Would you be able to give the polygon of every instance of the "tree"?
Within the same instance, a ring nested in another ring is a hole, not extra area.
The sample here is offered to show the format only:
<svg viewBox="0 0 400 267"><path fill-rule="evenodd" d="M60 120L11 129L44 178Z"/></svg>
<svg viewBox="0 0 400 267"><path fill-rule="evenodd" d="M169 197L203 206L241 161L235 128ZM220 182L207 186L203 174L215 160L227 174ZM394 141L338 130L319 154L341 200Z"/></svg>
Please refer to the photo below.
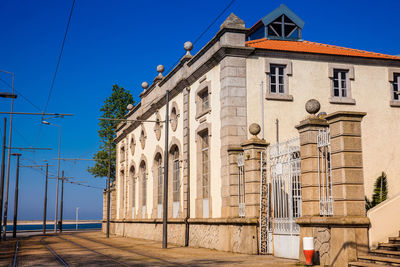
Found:
<svg viewBox="0 0 400 267"><path fill-rule="evenodd" d="M387 186L387 177L385 173L386 172L382 172L381 176L378 177L374 185L374 193L372 197L372 205L373 207L386 200L387 198L388 191Z"/></svg>
<svg viewBox="0 0 400 267"><path fill-rule="evenodd" d="M381 176L378 177L375 182L374 187L374 192L372 196L372 200L370 200L366 197L365 196L366 206L366 210L368 210L379 204L387 199L388 190L387 185L387 177L385 173L386 172L382 172Z"/></svg>
<svg viewBox="0 0 400 267"><path fill-rule="evenodd" d="M97 177L108 177L108 162L109 146L111 143L111 181L115 181L116 149L116 143L113 141L116 136L115 129L120 122L116 121L100 120L98 133L100 140L99 150L94 154L93 158L96 162L94 166L88 168L88 172ZM123 119L126 113L128 104L134 105L133 97L129 91L115 84L112 87L112 93L110 97L106 98L102 107L100 110L102 113L101 118Z"/></svg>

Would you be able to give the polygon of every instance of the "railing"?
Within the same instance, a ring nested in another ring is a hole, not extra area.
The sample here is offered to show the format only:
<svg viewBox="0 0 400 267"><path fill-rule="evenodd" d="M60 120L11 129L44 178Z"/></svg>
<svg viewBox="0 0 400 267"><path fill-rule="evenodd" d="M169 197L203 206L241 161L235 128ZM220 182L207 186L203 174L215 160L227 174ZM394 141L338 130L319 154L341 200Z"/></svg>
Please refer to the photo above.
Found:
<svg viewBox="0 0 400 267"><path fill-rule="evenodd" d="M320 215L325 216L333 216L333 208L332 185L331 158L330 132L329 129L325 130L320 130L317 137L318 159L319 193L320 211Z"/></svg>
<svg viewBox="0 0 400 267"><path fill-rule="evenodd" d="M238 176L238 195L239 195L238 199L239 203L238 202L239 213L239 217L245 217L245 180L244 161L244 157L243 153L240 153L238 156L237 163L239 171Z"/></svg>

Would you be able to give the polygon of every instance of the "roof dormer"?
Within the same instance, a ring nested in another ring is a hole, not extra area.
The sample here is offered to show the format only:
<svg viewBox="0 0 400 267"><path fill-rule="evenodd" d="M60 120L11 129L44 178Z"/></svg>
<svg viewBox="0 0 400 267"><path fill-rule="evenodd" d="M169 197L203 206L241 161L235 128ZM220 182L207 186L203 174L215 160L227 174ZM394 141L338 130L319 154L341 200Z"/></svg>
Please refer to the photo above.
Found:
<svg viewBox="0 0 400 267"><path fill-rule="evenodd" d="M301 19L292 11L285 5L281 4L280 6L264 17L259 21L251 28L247 34L247 40L254 40L263 38L279 40L300 40L302 37L302 30L304 26L304 21Z"/></svg>

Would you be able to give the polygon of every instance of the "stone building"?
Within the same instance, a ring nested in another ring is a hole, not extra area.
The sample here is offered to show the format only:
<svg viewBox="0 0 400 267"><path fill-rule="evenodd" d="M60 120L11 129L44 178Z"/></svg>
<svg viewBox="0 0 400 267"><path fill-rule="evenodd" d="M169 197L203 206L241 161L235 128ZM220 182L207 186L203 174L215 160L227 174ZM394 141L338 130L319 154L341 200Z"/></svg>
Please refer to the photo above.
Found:
<svg viewBox="0 0 400 267"><path fill-rule="evenodd" d="M233 13L226 19L214 37L194 55L190 55L191 43L185 43L186 54L175 68L164 76L162 66L157 67L158 74L150 86L144 81L140 101L126 116L127 122L121 123L117 130L117 172L111 229L117 235L158 240L162 239L163 170L164 161L168 159L168 218L168 242L252 254L267 253L290 258L300 258L300 233L308 233L316 237L316 246L322 247L323 241L318 245L318 233L334 231L333 225L321 227L338 216L357 216L362 219L351 221L361 229L357 234L364 242L368 221L365 216L364 195L371 196L374 181L383 170L387 173L391 196L400 192L399 172L400 148L400 124L394 121L400 116L399 84L400 80L400 57L312 42L302 39L303 21L286 6L282 5L247 29L244 22ZM305 104L311 98L320 102L321 112L305 122ZM166 91L169 92L169 119L168 158L165 158L165 133ZM300 220L305 214L326 219L316 229ZM333 244L330 253L321 255L322 262L333 256ZM348 182L331 183L337 175ZM329 141L341 142L335 148ZM305 183L304 177L311 177L310 184ZM311 135L315 139L305 142Z"/></svg>

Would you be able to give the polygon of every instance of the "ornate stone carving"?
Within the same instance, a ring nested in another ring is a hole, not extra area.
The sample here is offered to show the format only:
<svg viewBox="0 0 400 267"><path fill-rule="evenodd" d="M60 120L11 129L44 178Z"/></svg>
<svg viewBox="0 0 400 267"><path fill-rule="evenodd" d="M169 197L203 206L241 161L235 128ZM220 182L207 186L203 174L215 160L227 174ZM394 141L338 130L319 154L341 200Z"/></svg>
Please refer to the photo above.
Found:
<svg viewBox="0 0 400 267"><path fill-rule="evenodd" d="M135 139L134 135L132 133L130 140L130 151L132 156L134 155L135 151L136 142Z"/></svg>
<svg viewBox="0 0 400 267"><path fill-rule="evenodd" d="M161 122L161 118L158 112L157 113L156 118L157 122L155 122L154 129L155 135L157 140L159 141L161 137L161 127L162 129Z"/></svg>
<svg viewBox="0 0 400 267"><path fill-rule="evenodd" d="M147 138L144 127L142 124L142 128L139 140L140 140L141 146L143 150L145 147L146 138Z"/></svg>

